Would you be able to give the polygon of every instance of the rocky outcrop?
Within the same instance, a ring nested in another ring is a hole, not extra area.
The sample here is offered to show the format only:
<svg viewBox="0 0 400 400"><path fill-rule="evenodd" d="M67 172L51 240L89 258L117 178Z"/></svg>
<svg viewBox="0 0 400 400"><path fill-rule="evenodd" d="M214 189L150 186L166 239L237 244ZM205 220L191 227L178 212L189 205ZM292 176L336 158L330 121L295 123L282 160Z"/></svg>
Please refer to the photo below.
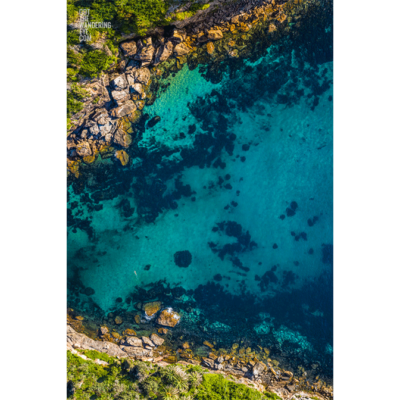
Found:
<svg viewBox="0 0 400 400"><path fill-rule="evenodd" d="M132 40L132 41L125 42L120 44L120 47L125 57L132 57L136 54L137 50L137 47L136 42Z"/></svg>
<svg viewBox="0 0 400 400"><path fill-rule="evenodd" d="M125 151L133 141L133 132L125 127L121 131L116 121L126 118L132 123L138 120L145 103L153 104L155 96L149 91L152 74L155 80L162 75L162 67L158 69L161 63L167 62L172 57L176 58L175 68L180 69L194 51L196 60L201 51L213 59L218 60L224 57L237 58L245 46L239 46L231 39L224 42L228 34L242 34L253 28L257 23L268 20L266 34L275 35L278 28L283 23L287 24L289 20L284 10L286 1L262 0L240 0L225 2L221 8L219 1L213 1L207 9L198 11L195 15L182 21L174 21L174 30L161 27L148 31L148 37L138 39L136 35L122 35L124 40L120 44L120 62L109 75L105 74L82 84L88 94L84 101L84 108L70 118L71 126L67 142L68 170L74 177L79 177L79 165L82 160L86 163L93 163L101 147L107 146L111 154L107 152L100 153L102 158L110 157L122 166L128 165L130 155ZM299 3L291 0L293 8Z"/></svg>
<svg viewBox="0 0 400 400"><path fill-rule="evenodd" d="M161 63L165 61L172 55L174 47L172 41L168 41L167 43L159 47L156 52L153 65L157 65Z"/></svg>

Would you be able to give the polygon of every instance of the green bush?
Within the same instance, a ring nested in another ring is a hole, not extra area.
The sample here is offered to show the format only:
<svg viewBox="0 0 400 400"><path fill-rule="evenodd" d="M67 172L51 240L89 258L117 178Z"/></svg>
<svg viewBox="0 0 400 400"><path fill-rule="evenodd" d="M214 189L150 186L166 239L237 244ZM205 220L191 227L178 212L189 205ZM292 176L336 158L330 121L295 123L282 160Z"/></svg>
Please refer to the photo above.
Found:
<svg viewBox="0 0 400 400"><path fill-rule="evenodd" d="M108 69L116 60L116 56L108 56L103 52L99 50L95 50L87 53L84 55L79 71L81 75L89 77L96 77L99 73Z"/></svg>

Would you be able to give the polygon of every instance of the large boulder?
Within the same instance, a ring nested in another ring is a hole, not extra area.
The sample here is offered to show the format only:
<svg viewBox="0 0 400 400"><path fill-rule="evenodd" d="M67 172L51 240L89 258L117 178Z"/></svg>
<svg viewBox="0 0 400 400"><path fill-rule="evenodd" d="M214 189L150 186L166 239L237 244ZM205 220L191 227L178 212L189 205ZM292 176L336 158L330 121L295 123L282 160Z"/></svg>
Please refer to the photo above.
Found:
<svg viewBox="0 0 400 400"><path fill-rule="evenodd" d="M143 87L141 83L135 83L130 87L134 90L133 91L139 94L141 99L145 99L146 97L146 93L144 91Z"/></svg>
<svg viewBox="0 0 400 400"><path fill-rule="evenodd" d="M153 333L152 333L150 337L151 341L157 346L161 346L165 340L158 336L157 334Z"/></svg>
<svg viewBox="0 0 400 400"><path fill-rule="evenodd" d="M167 308L161 312L156 322L160 325L170 327L175 327L178 323L180 320L180 315L171 308Z"/></svg>
<svg viewBox="0 0 400 400"><path fill-rule="evenodd" d="M118 107L113 109L110 111L110 115L115 118L120 118L133 112L136 110L136 106L134 102L130 100Z"/></svg>
<svg viewBox="0 0 400 400"><path fill-rule="evenodd" d="M175 47L174 52L177 56L182 56L188 54L190 51L189 47L184 43L180 43Z"/></svg>
<svg viewBox="0 0 400 400"><path fill-rule="evenodd" d="M132 57L136 54L137 50L136 42L134 41L128 41L130 42L125 42L120 45L120 47L125 57Z"/></svg>
<svg viewBox="0 0 400 400"><path fill-rule="evenodd" d="M154 61L153 65L157 65L162 62L163 62L168 59L171 55L173 51L174 47L173 43L169 40L167 43L159 47L156 52Z"/></svg>
<svg viewBox="0 0 400 400"><path fill-rule="evenodd" d="M155 48L151 43L150 45L143 47L140 52L134 56L135 59L140 61L143 63L140 65L145 66L150 65L151 61L152 61L155 50Z"/></svg>
<svg viewBox="0 0 400 400"><path fill-rule="evenodd" d="M146 86L148 83L150 79L151 74L149 69L147 68L142 67L134 72L133 76L135 81L136 82L144 84Z"/></svg>
<svg viewBox="0 0 400 400"><path fill-rule="evenodd" d="M112 85L115 90L122 90L126 88L128 84L126 78L124 74L121 74L111 82Z"/></svg>
<svg viewBox="0 0 400 400"><path fill-rule="evenodd" d="M126 131L121 128L119 128L115 133L113 140L114 142L115 143L123 147L127 148L132 142L132 138Z"/></svg>
<svg viewBox="0 0 400 400"><path fill-rule="evenodd" d="M137 337L129 337L125 339L124 345L128 346L139 347L143 347L143 345L142 340Z"/></svg>
<svg viewBox="0 0 400 400"><path fill-rule="evenodd" d="M157 312L161 309L162 303L163 302L157 301L153 302L152 302L144 304L142 308L145 314L145 318L148 319L150 319L154 317Z"/></svg>
<svg viewBox="0 0 400 400"><path fill-rule="evenodd" d="M79 156L83 157L92 155L92 151L89 143L85 141L80 143L79 143L76 148L76 151Z"/></svg>
<svg viewBox="0 0 400 400"><path fill-rule="evenodd" d="M130 96L129 95L129 91L127 90L115 90L111 92L111 94L113 98L119 106L120 106L129 100Z"/></svg>

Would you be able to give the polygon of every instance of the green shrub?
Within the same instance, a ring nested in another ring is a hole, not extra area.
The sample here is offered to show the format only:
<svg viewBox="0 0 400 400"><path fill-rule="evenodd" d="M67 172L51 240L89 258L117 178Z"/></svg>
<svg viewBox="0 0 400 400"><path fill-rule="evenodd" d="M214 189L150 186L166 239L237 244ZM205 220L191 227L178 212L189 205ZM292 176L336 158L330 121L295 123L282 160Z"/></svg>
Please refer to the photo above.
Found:
<svg viewBox="0 0 400 400"><path fill-rule="evenodd" d="M84 76L91 77L96 77L99 73L108 69L116 60L116 56L108 56L103 52L99 50L95 50L93 51L87 52L83 58L81 66L79 70L79 73Z"/></svg>
<svg viewBox="0 0 400 400"><path fill-rule="evenodd" d="M108 355L104 353L99 352L95 350L83 350L83 354L87 356L89 358L93 360L98 359L109 363L113 363L114 361L114 359Z"/></svg>

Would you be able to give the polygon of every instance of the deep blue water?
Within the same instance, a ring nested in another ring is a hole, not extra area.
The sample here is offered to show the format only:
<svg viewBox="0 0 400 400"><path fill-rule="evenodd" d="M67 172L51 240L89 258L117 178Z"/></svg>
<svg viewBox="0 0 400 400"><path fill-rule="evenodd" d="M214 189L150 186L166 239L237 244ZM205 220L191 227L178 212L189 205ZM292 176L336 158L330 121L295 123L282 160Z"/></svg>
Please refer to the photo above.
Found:
<svg viewBox="0 0 400 400"><path fill-rule="evenodd" d="M304 31L302 36L283 40L265 49L254 59L226 61L219 67L203 65L191 70L187 65L164 83L170 83L152 106L144 108L150 118L158 114L162 120L151 129L144 121L137 132L133 165L128 168L117 167L109 160L86 173L83 182L69 185L68 272L68 304L99 321L110 312L122 315L135 310L134 303L159 299L180 312L183 318L176 330L217 342L224 348L241 339L253 347L258 344L271 349L271 355L292 367L318 362L324 376L332 376L333 317L333 72L331 26L316 26L314 32Z"/></svg>

